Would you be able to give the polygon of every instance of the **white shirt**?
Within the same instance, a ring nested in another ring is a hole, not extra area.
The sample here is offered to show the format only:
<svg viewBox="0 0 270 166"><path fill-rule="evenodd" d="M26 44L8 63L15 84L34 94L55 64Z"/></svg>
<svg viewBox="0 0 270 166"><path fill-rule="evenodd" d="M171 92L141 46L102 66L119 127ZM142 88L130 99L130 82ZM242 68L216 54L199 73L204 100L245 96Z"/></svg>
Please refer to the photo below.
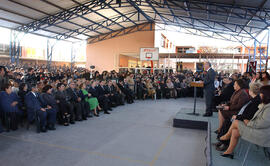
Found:
<svg viewBox="0 0 270 166"><path fill-rule="evenodd" d="M34 96L37 97L35 93L31 91Z"/></svg>

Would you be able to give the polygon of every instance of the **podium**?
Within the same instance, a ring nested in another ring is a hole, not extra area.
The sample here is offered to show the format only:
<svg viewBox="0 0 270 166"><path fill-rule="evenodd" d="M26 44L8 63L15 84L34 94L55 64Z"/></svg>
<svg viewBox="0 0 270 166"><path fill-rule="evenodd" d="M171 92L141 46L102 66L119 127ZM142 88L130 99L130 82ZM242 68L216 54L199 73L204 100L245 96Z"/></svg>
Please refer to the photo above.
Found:
<svg viewBox="0 0 270 166"><path fill-rule="evenodd" d="M198 116L199 114L200 113L196 113L196 106L197 92L197 87L201 87L200 88L204 87L204 84L201 82L191 82L190 85L192 87L194 87L194 108L192 113L186 113L189 115L193 115Z"/></svg>

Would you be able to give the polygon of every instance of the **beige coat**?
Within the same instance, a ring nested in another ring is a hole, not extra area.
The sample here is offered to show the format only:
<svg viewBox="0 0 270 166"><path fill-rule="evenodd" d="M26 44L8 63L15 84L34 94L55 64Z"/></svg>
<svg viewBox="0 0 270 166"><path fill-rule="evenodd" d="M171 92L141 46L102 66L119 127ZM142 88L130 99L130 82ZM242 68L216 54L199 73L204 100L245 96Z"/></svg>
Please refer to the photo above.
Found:
<svg viewBox="0 0 270 166"><path fill-rule="evenodd" d="M250 120L248 124L246 125L241 121L239 121L239 132L241 136L243 139L260 146L265 147L270 147L270 103L266 105L262 104L259 105L259 110L255 113L254 117Z"/></svg>

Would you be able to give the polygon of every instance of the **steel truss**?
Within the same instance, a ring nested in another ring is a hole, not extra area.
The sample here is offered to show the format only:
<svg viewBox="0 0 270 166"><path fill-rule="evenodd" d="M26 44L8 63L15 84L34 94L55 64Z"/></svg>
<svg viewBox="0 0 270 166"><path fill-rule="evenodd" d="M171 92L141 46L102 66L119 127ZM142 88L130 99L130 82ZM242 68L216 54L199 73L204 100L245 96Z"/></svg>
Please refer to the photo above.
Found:
<svg viewBox="0 0 270 166"><path fill-rule="evenodd" d="M264 0L258 7L245 7L234 4L225 4L193 0L102 0L95 0L84 2L79 2L76 0L70 0L76 5L68 9L63 8L52 1L42 0L41 1L61 11L53 15L14 0L8 0L11 2L41 13L47 16L38 20L31 17L20 14L20 13L0 8L1 10L33 20L34 21L27 24L23 24L15 21L0 17L0 19L20 25L14 30L28 33L38 34L39 29L50 33L48 37L59 40L63 40L71 38L78 40L82 40L77 36L82 35L88 39L88 44L108 39L139 31L149 31L154 30L154 24L173 25L179 27L176 31L189 34L219 39L229 41L238 42L246 47L245 42L250 40L254 40L254 49L259 48L259 54L249 55L250 59L260 59L260 71L267 69L268 61L269 31L263 40L267 40L267 49L265 54L261 48L265 43L257 39L258 34L269 28L270 10L263 7L268 0ZM20 43L16 36L15 31L13 31L11 35L10 50L11 62L19 64L19 57L21 53L20 47ZM47 48L47 52L48 66L50 67L52 58L53 46L48 39ZM109 17L100 13L105 9L109 9L116 14ZM95 14L102 18L97 21L87 17L91 13ZM88 22L85 26L75 22L76 17ZM67 28L60 25L62 23L68 23L73 25L77 28ZM56 27L63 31L54 31L49 28ZM122 12L124 8L131 9L128 11ZM128 26L124 23L130 23Z"/></svg>
<svg viewBox="0 0 270 166"><path fill-rule="evenodd" d="M231 37L224 39L226 40L243 42L252 39L256 39L256 35L266 29L269 25L268 21L270 17L270 11L263 8L263 7L267 0L260 4L258 8L245 7L200 1L157 0L124 0L120 1L108 0L95 0L82 3L75 0L70 0L76 4L76 6L69 9L65 9L53 3L52 1L42 0L44 2L54 7L58 8L62 11L54 15L48 15L48 16L25 25L19 26L17 30L25 32L34 32L40 29L45 29L52 26L62 27L57 24L67 22L77 26L79 28L73 29L64 28L62 33L58 32L52 37L56 39L60 39L75 38L79 35L83 35L91 39L95 38L98 36L106 35L108 34L100 31L104 29L112 33L129 27L122 26L122 23L132 23L134 27L143 22L152 22L161 23L167 25L172 25L204 31L208 31L212 32L218 36L225 34L231 35ZM104 9L110 9L116 13L116 16L108 17L98 12ZM86 17L86 14L94 13L103 18L103 20L98 21L94 21ZM86 25L80 25L72 21L76 18L82 18L90 23ZM132 8L132 10L124 13L119 10L121 8ZM214 15L225 19L218 20L213 18ZM241 20L242 23L235 23L235 19ZM118 29L110 28L115 25L117 25ZM94 32L95 35L89 35L89 32ZM15 1L11 0L13 3L19 3ZM207 17L199 16L201 15L205 15Z"/></svg>
<svg viewBox="0 0 270 166"><path fill-rule="evenodd" d="M254 39L254 43L253 48L254 46L253 54L250 53L250 48L249 51L249 60L247 68L247 71L249 71L250 67L253 71L254 72L261 72L266 71L269 69L268 66L268 62L269 56L268 58L269 50L269 43L270 33L270 29L268 29L267 32L261 40ZM255 61L257 62L256 69L256 71L254 71L252 67L250 62L255 62ZM266 50L264 49L266 46Z"/></svg>

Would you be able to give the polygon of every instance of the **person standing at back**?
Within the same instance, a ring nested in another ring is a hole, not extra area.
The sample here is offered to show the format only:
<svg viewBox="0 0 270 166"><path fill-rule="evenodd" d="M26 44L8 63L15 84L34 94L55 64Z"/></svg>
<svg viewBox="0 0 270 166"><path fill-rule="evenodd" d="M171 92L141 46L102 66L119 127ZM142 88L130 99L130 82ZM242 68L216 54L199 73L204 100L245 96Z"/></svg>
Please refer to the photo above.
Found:
<svg viewBox="0 0 270 166"><path fill-rule="evenodd" d="M204 78L203 85L204 83L204 92L205 96L206 110L205 114L202 116L207 117L213 116L212 115L212 107L213 99L215 91L215 87L214 84L216 75L215 71L211 68L211 63L209 62L205 62L204 65L205 71L207 72Z"/></svg>

